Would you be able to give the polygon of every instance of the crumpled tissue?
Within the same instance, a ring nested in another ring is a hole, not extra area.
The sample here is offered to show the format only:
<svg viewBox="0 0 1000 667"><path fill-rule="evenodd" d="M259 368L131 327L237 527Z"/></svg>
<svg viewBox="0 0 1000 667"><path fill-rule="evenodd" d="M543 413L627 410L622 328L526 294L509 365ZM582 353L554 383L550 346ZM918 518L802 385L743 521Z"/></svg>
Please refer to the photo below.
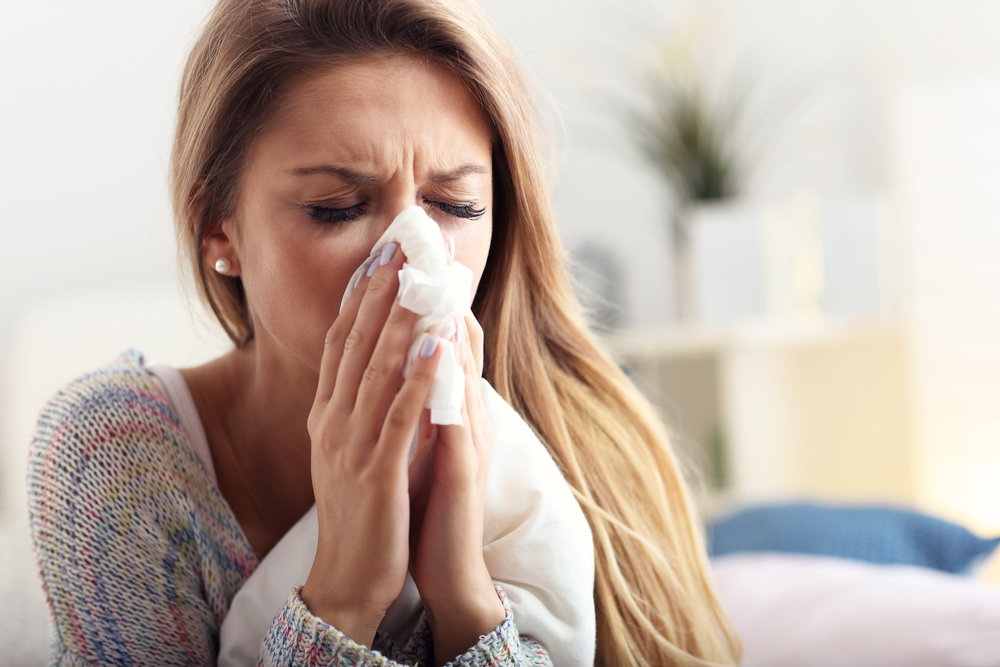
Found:
<svg viewBox="0 0 1000 667"><path fill-rule="evenodd" d="M443 348L431 389L425 405L431 412L431 424L463 424L461 409L464 400L465 382L464 372L457 358L455 346L450 339L455 332L455 318L471 315L472 270L457 261L448 264L448 252L439 226L418 206L409 206L398 215L375 244L369 256L355 272L349 282L341 303L341 310L373 262L377 261L385 244L394 240L405 255L406 261L398 273L401 305L421 317L414 326L403 374L406 378L426 335L433 334L440 338L439 345Z"/></svg>

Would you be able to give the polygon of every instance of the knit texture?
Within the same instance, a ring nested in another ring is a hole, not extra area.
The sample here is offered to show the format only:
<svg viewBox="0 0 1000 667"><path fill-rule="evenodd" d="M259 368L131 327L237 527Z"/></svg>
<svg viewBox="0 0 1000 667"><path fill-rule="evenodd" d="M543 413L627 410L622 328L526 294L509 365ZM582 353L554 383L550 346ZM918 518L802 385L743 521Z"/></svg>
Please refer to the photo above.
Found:
<svg viewBox="0 0 1000 667"><path fill-rule="evenodd" d="M141 355L131 351L100 370L81 377L56 394L43 409L33 435L28 466L28 501L32 536L53 623L52 665L215 665L220 627L233 597L259 564L249 543L193 448L171 405L142 366ZM294 590L264 641L258 665L432 665L432 642L425 616L404 648L380 633L371 650L358 645L308 612ZM519 636L503 592L497 589L507 611L505 621L455 662L464 665L547 665L551 662L536 641Z"/></svg>

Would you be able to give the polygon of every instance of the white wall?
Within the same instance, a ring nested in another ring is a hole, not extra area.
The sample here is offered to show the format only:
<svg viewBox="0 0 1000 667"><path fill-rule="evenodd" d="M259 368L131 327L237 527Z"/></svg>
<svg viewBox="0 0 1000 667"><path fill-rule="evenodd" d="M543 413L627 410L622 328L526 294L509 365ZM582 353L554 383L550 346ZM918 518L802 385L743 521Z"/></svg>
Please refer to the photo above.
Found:
<svg viewBox="0 0 1000 667"><path fill-rule="evenodd" d="M1000 173L1000 76L967 84L925 85L900 98L895 114L894 151L900 201L907 224L909 307L907 314L907 350L912 371L918 495L929 507L990 531L1000 528L1000 347Z"/></svg>
<svg viewBox="0 0 1000 667"><path fill-rule="evenodd" d="M0 110L3 155L0 166L0 213L4 238L0 246L0 329L31 303L47 296L110 285L161 284L170 279L174 261L173 240L165 184L177 85L184 53L207 6L203 0L184 0L168 3L138 3L116 0L93 3L5 3L4 34L0 44L0 81L5 102Z"/></svg>
<svg viewBox="0 0 1000 667"><path fill-rule="evenodd" d="M670 320L666 194L629 145L616 117L616 104L635 93L640 68L652 46L680 25L705 37L705 52L722 71L733 68L758 82L762 159L749 187L754 198L777 198L805 187L827 197L883 191L888 185L887 107L894 92L914 82L1000 72L1000 46L992 28L1000 24L1000 4L986 0L734 0L724 1L484 0L540 85L540 98L554 113L558 145L556 203L567 246L594 238L614 249L625 265L630 322L645 325ZM0 109L3 157L0 161L0 332L8 332L12 318L41 297L114 284L163 283L173 271L173 247L165 181L176 85L184 54L210 3L200 0L153 4L107 0L93 3L9 3L5 10L0 79L6 102Z"/></svg>

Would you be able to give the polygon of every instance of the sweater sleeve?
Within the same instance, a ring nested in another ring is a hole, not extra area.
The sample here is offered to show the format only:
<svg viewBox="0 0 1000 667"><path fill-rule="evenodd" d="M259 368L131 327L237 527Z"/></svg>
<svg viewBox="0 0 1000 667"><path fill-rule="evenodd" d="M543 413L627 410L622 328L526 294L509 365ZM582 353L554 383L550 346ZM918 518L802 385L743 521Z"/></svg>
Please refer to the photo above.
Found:
<svg viewBox="0 0 1000 667"><path fill-rule="evenodd" d="M422 616L408 642L400 648L384 633L378 632L371 649L354 642L310 613L299 596L300 588L295 588L282 611L276 618L262 644L257 667L343 667L395 667L401 665L430 665L434 662L432 638L426 616ZM518 635L510 604L502 588L495 586L505 610L505 618L502 623L463 654L452 659L447 665L475 667L535 667L552 666L545 650L532 638Z"/></svg>

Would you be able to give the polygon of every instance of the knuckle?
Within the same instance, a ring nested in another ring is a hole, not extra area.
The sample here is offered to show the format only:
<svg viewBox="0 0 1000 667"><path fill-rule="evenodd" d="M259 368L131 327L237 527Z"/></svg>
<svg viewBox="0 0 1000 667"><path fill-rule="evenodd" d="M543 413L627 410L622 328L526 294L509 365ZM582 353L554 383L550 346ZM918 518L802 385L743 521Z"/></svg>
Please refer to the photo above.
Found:
<svg viewBox="0 0 1000 667"><path fill-rule="evenodd" d="M410 426L410 420L409 416L403 408L397 405L392 408L388 413L385 420L385 426L391 430L403 430Z"/></svg>
<svg viewBox="0 0 1000 667"><path fill-rule="evenodd" d="M325 347L333 347L341 335L341 326L339 320L334 322L332 326L327 330L325 338Z"/></svg>
<svg viewBox="0 0 1000 667"><path fill-rule="evenodd" d="M413 317L412 313L397 303L396 302L390 310L387 320L387 325L397 325L404 324Z"/></svg>
<svg viewBox="0 0 1000 667"><path fill-rule="evenodd" d="M344 348L345 352L357 349L363 346L365 341L365 335L356 327L351 329L351 330L347 335L344 342Z"/></svg>
<svg viewBox="0 0 1000 667"><path fill-rule="evenodd" d="M435 375L434 371L423 364L419 366L415 364L409 375L410 380L419 384L430 384L433 380Z"/></svg>
<svg viewBox="0 0 1000 667"><path fill-rule="evenodd" d="M369 280L367 291L370 292L382 293L388 290L391 282L392 272L382 271L376 271Z"/></svg>
<svg viewBox="0 0 1000 667"><path fill-rule="evenodd" d="M468 327L471 338L477 342L483 340L484 333L481 325L475 317L469 317L466 322L471 322Z"/></svg>
<svg viewBox="0 0 1000 667"><path fill-rule="evenodd" d="M363 375L363 382L376 382L390 374L391 370L390 366L383 362L375 359L372 359L369 363Z"/></svg>
<svg viewBox="0 0 1000 667"><path fill-rule="evenodd" d="M326 435L330 432L336 429L336 425L343 420L337 417L339 411L335 409L329 404L323 405L315 404L307 418L307 430L313 442L318 442L322 445L327 439Z"/></svg>
<svg viewBox="0 0 1000 667"><path fill-rule="evenodd" d="M318 432L322 421L319 410L315 407L310 412L307 419L307 431L313 438Z"/></svg>

